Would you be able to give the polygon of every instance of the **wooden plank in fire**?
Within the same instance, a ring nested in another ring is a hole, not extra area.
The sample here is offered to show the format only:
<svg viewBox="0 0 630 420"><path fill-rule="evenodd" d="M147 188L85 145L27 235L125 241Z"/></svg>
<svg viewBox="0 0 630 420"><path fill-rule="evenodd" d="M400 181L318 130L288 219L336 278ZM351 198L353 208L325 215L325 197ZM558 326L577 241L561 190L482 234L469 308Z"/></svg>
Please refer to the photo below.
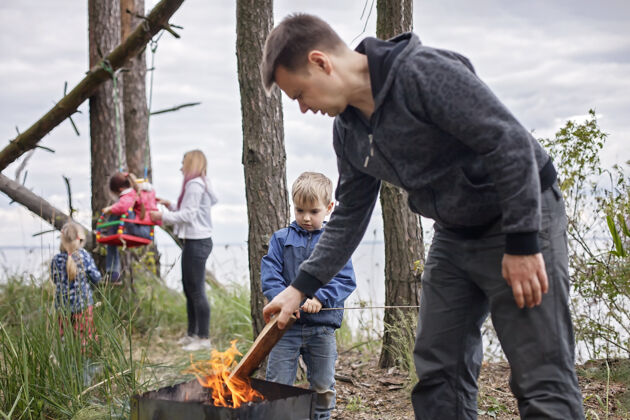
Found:
<svg viewBox="0 0 630 420"><path fill-rule="evenodd" d="M230 375L229 379L236 377L243 378L248 378L262 362L274 346L281 338L287 329L291 327L297 318L292 315L288 321L285 329L279 329L277 325L277 317L275 317L267 323L249 350L234 369Z"/></svg>

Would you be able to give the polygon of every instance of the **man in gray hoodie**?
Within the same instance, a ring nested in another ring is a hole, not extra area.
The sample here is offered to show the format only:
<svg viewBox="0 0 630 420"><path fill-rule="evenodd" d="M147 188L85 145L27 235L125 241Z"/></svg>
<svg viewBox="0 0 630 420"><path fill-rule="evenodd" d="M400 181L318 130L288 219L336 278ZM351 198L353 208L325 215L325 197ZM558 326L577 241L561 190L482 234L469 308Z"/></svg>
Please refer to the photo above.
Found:
<svg viewBox="0 0 630 420"><path fill-rule="evenodd" d="M296 280L264 308L265 320L277 313L281 327L306 296L310 297L342 268L364 236L383 179L408 191L410 209L435 221L435 232L422 277L421 304L414 356L419 381L411 395L417 419L468 419L477 417L477 381L482 359L481 326L489 313L511 367L511 386L523 418L583 419L581 396L574 367L574 340L568 304L569 285L564 204L556 182L556 172L547 153L484 84L466 58L454 52L423 46L415 34L407 33L386 41L367 37L353 52L327 23L314 16L299 14L287 17L267 37L260 74L267 91L275 84L300 106L301 112L319 112L335 117L333 139L340 177L335 197L339 203L311 257L302 264Z"/></svg>

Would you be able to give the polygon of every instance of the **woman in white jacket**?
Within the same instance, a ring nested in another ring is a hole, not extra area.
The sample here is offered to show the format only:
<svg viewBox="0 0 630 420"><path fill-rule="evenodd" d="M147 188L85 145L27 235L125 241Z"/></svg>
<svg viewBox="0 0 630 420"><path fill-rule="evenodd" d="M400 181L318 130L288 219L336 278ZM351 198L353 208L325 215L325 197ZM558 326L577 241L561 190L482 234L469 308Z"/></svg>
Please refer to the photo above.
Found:
<svg viewBox="0 0 630 420"><path fill-rule="evenodd" d="M183 350L192 351L211 348L211 343L209 337L210 308L206 294L205 281L205 264L213 248L211 208L218 201L209 180L206 176L207 162L205 155L199 150L193 150L184 154L181 171L184 177L181 192L176 204L167 200L159 199L157 200L167 208L163 211L151 211L151 219L156 222L161 220L166 224L173 224L174 232L183 242L183 248L181 263L183 289L187 300L188 331L186 336L178 342L184 345Z"/></svg>

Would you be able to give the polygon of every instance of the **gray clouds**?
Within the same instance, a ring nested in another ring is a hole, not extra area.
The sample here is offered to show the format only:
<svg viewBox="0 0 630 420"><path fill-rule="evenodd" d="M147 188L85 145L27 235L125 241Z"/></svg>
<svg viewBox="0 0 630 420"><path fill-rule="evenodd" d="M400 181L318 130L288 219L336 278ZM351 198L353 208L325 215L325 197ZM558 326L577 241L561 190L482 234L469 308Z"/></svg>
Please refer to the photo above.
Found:
<svg viewBox="0 0 630 420"><path fill-rule="evenodd" d="M603 161L607 165L629 159L627 141L630 131L627 115L630 108L630 29L630 8L624 1L532 1L524 2L444 0L440 2L414 2L414 29L426 45L455 50L469 57L481 77L527 128L535 129L538 136L549 136L568 119L586 114L590 107L597 110L602 128L610 134ZM216 242L245 242L247 234L243 169L241 163L241 119L235 48L235 2L228 0L208 2L186 0L170 22L183 26L180 40L164 34L157 50L152 110L161 109L187 102L202 101L200 106L154 117L150 123L154 180L160 196L176 199L181 183L179 168L183 152L200 147L209 157L210 174L221 203L215 208ZM15 125L24 131L62 96L64 80L72 87L82 78L87 67L87 3L65 0L46 2L31 0L11 0L0 3L0 46L3 57L0 67L0 134L7 141L15 136ZM62 174L71 177L76 205L89 217L89 130L88 105L84 103L74 118L82 134L78 138L66 120L41 142L57 151L53 155L39 149L29 163L27 185L59 207L66 208ZM303 170L320 170L336 181L336 167L332 145L332 119L318 115L302 115L295 103L283 97L288 185ZM330 22L348 44L361 32L367 15L360 19L365 1L324 1L284 0L274 2L276 23L290 12L303 11L316 14ZM0 245L38 244L29 235L41 229L41 223L2 196L0 200L3 233ZM374 35L376 14L373 10L364 36ZM376 211L373 226L378 227L381 215ZM13 177L14 164L3 172ZM157 2L147 1L147 9Z"/></svg>

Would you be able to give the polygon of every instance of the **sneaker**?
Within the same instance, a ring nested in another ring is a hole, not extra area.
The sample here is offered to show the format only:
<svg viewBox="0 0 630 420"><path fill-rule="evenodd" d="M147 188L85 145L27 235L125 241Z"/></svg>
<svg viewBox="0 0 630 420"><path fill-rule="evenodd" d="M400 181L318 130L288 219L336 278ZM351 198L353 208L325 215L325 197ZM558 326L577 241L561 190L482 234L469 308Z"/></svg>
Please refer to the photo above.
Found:
<svg viewBox="0 0 630 420"><path fill-rule="evenodd" d="M200 338L196 337L191 343L182 347L183 350L191 352L202 350L207 350L211 349L211 342L209 338Z"/></svg>
<svg viewBox="0 0 630 420"><path fill-rule="evenodd" d="M110 276L108 278L108 282L109 284L118 286L119 285L123 285L123 282L120 273L116 271L112 271L114 272L108 272L107 271L106 276Z"/></svg>
<svg viewBox="0 0 630 420"><path fill-rule="evenodd" d="M189 344L195 340L197 336L187 335L178 340L177 343L179 345L184 346Z"/></svg>

